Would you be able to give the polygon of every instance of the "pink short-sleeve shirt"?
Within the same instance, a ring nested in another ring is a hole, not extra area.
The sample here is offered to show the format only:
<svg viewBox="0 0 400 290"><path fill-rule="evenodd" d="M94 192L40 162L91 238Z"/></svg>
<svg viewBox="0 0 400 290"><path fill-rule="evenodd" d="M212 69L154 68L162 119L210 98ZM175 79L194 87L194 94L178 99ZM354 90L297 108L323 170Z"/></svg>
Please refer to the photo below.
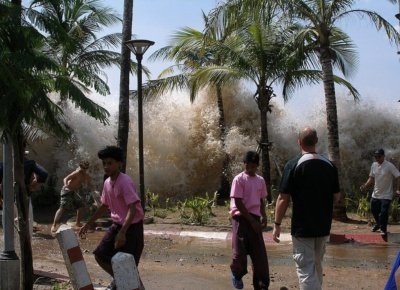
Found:
<svg viewBox="0 0 400 290"><path fill-rule="evenodd" d="M263 177L259 176L260 175L251 176L243 172L235 177L232 183L231 191L230 195L231 199L230 204L230 212L231 216L239 215L240 213L236 206L235 202L235 198L241 198L244 205L249 213L259 216L261 216L261 212L260 208L261 204L261 199L267 197L267 191L265 182Z"/></svg>
<svg viewBox="0 0 400 290"><path fill-rule="evenodd" d="M101 198L101 202L106 205L110 209L111 213L111 217L114 222L118 224L123 224L127 215L129 209L128 205L133 203L135 204L136 212L132 224L141 221L144 217L144 213L141 204L140 199L137 193L136 188L133 182L129 176L121 172L120 172L114 184L109 177L104 182L103 190Z"/></svg>

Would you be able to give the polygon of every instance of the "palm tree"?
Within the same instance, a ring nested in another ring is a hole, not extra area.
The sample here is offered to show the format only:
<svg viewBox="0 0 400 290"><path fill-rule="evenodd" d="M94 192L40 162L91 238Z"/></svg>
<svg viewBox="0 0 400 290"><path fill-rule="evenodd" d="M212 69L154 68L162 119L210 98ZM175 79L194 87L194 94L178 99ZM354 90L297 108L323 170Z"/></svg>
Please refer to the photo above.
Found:
<svg viewBox="0 0 400 290"><path fill-rule="evenodd" d="M373 11L352 8L356 1L352 0L293 0L287 2L290 6L289 10L293 17L303 23L303 27L298 31L295 40L301 52L309 55L313 54L318 61L322 71L322 78L324 86L326 109L328 136L328 149L329 157L337 166L340 170L341 165L339 145L339 131L333 70L336 68L346 77L352 72L351 67L355 62L355 52L351 45L351 40L349 36L337 26L338 22L351 16L356 16L362 19L367 19L371 21L378 30L383 29L390 40L398 45L400 42L400 35L392 25L377 13ZM346 219L345 206L342 201L335 210L335 217L339 219Z"/></svg>
<svg viewBox="0 0 400 290"><path fill-rule="evenodd" d="M127 150L129 130L129 85L130 63L130 51L128 47L122 44L121 49L121 60L120 83L119 113L118 128L117 142L119 147L123 150L124 155L124 159L122 167L122 171L125 172L126 168L127 156ZM133 0L124 0L122 36L123 43L131 39L132 35Z"/></svg>
<svg viewBox="0 0 400 290"><path fill-rule="evenodd" d="M261 150L262 170L264 178L269 188L269 193L271 188L270 167L269 148L271 144L268 132L268 122L267 113L271 111L271 101L274 96L274 92L272 85L283 76L286 56L282 54L282 48L284 44L284 36L283 31L276 22L273 11L275 7L269 6L270 11L269 15L261 15L263 10L254 9L260 14L255 14L253 9L250 13L243 14L243 2L232 1L236 3L229 3L223 7L217 7L210 15L210 21L205 31L206 35L210 30L214 30L218 29L218 19L230 19L230 25L236 28L235 35L225 46L220 46L220 53L228 56L226 62L221 64L202 68L196 74L196 78L203 82L210 81L220 85L234 82L238 80L247 80L253 82L257 88L254 97L260 111L260 117L261 125L259 145Z"/></svg>
<svg viewBox="0 0 400 290"><path fill-rule="evenodd" d="M304 24L302 28L297 34L297 43L303 45L304 51L312 49L320 63L323 75L323 79L325 95L327 116L328 140L328 146L329 156L340 168L339 136L336 103L335 89L333 78L333 69L334 67L342 72L344 76L347 76L353 71L348 69L350 65L354 64L354 50L350 50L348 44L352 42L348 35L337 26L338 22L343 19L353 16L357 16L361 19L367 19L371 21L378 30L383 29L386 33L390 41L400 44L400 35L393 26L376 12L360 9L352 9L356 1L352 0L330 0L318 1L320 0L299 1L295 0L290 2L292 12L294 17L301 20ZM344 46L346 50L341 50Z"/></svg>
<svg viewBox="0 0 400 290"><path fill-rule="evenodd" d="M60 103L64 106L67 99L81 107L90 115L95 115L102 123L107 123L109 112L86 97L91 89L103 95L108 95L110 91L105 79L103 69L115 65L120 66L120 53L108 49L117 47L121 41L121 35L117 33L109 34L99 38L95 36L104 28L121 21L112 9L101 5L97 1L85 0L81 1L75 0L33 0L26 12L27 17L37 29L47 36L47 47L42 49L60 65L59 78L55 88L60 92Z"/></svg>
<svg viewBox="0 0 400 290"><path fill-rule="evenodd" d="M217 99L216 105L219 113L218 122L220 130L220 137L221 143L224 153L223 167L220 178L220 187L218 191L220 198L224 198L229 197L229 190L230 186L229 177L229 156L225 150L226 127L224 114L223 97L223 86L220 84L213 84L208 82L202 83L193 80L192 77L200 67L211 65L220 65L224 63L224 56L215 51L216 44L222 45L228 39L230 34L229 27L224 26L217 31L215 30L206 36L201 32L195 29L187 27L175 32L171 40L171 45L160 49L151 55L149 59L156 59L173 60L176 64L169 67L162 72L157 80L149 81L146 86L146 95L161 95L170 90L179 89L189 89L191 103L195 100L200 88L210 86L215 90ZM204 21L207 23L207 17L203 14Z"/></svg>
<svg viewBox="0 0 400 290"><path fill-rule="evenodd" d="M19 233L21 252L21 289L32 289L33 281L32 253L27 224L28 199L23 177L24 125L30 125L62 138L67 138L72 134L65 122L62 109L49 98L49 93L58 91L63 101L70 100L79 108L90 116L95 118L103 123L107 123L108 112L85 96L91 88L101 93L108 93L108 86L100 77L102 68L116 62L116 54L101 49L105 43L117 44L117 37L112 36L101 39L94 39L100 23L96 22L104 12L106 20L102 22L108 24L113 23L115 16L108 17L105 10L97 16L93 16L88 10L73 22L63 22L63 17L70 16L76 11L68 10L74 4L70 1L38 1L28 10L24 10L20 0L13 0L12 5L7 1L0 1L0 52L0 72L2 76L0 83L0 127L2 131L2 137L12 144L13 154L14 189L18 211L19 223ZM41 34L33 27L32 23L45 32ZM37 5L41 5L46 8L40 11ZM29 16L30 22L26 21L24 15ZM62 14L67 10L72 13L66 15Z"/></svg>
<svg viewBox="0 0 400 290"><path fill-rule="evenodd" d="M0 57L0 72L2 76L0 83L0 108L1 112L0 125L2 131L1 138L12 145L13 153L14 190L18 212L18 223L21 259L20 289L32 289L33 281L33 266L31 242L28 229L28 199L24 182L23 153L24 147L23 124L34 124L39 127L46 128L52 128L56 133L66 132L60 118L62 111L50 101L46 94L54 89L54 76L52 72L57 71L57 65L40 51L46 41L43 37L21 20L22 9L21 2L16 1L12 6L4 2L0 3L1 18L0 16L0 48L1 52Z"/></svg>
<svg viewBox="0 0 400 290"><path fill-rule="evenodd" d="M312 69L312 61L305 55L296 54L295 44L291 41L293 32L298 26L288 22L286 17L283 17L281 7L278 2L235 0L218 7L211 12L209 26L213 27L217 26L221 19L230 19L232 25L236 27L236 41L230 41L229 45L222 47L220 52L228 56L229 61L223 66L206 67L199 70L195 75L204 82L207 80L218 83L231 83L241 79L253 82L257 88L254 97L259 107L261 124L259 146L261 150L263 176L270 190L271 183L270 170L269 147L272 143L269 139L267 114L271 111L271 100L275 96L273 86L283 84L283 95L286 100L291 96L295 89L307 83L317 83L321 78L321 71ZM347 87L353 95L357 96L358 92L346 81L335 76L335 80Z"/></svg>

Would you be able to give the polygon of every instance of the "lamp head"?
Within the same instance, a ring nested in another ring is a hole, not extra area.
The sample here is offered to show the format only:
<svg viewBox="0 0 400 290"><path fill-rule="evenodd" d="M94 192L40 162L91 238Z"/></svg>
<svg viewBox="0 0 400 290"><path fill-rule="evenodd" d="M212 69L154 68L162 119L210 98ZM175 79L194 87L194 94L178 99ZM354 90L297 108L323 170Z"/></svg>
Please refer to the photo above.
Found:
<svg viewBox="0 0 400 290"><path fill-rule="evenodd" d="M155 43L154 41L139 39L135 40L129 40L125 42L125 45L137 56L143 56L143 55L147 50L147 49Z"/></svg>

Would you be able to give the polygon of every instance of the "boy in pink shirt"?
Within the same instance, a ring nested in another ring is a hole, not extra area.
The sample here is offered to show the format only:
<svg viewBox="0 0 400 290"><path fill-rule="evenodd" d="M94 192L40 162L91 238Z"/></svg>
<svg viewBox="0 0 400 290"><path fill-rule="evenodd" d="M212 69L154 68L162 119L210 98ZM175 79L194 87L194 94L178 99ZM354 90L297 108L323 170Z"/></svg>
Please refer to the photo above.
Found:
<svg viewBox="0 0 400 290"><path fill-rule="evenodd" d="M262 233L262 228L266 226L265 198L267 197L266 185L264 179L256 173L259 163L259 156L257 152L250 151L245 154L244 161L245 171L237 175L232 182L231 192L230 213L232 217L232 244L233 256L231 265L232 279L233 286L237 289L244 289L242 278L247 272L247 255L251 257L253 268L253 286L255 290L263 290L268 289L270 282L268 260Z"/></svg>
<svg viewBox="0 0 400 290"><path fill-rule="evenodd" d="M88 230L98 218L100 218L110 210L113 223L94 252L95 258L99 265L108 273L113 277L113 272L111 264L111 258L119 251L128 253L133 255L135 259L136 265L138 265L144 245L144 235L143 224L144 212L141 206L140 199L136 191L136 187L129 176L119 171L123 158L123 153L120 148L113 146L109 146L98 152L98 157L102 160L105 174L109 177L104 182L101 200L101 205L85 225L80 230L79 235L84 238ZM111 286L110 289L115 289L115 286Z"/></svg>

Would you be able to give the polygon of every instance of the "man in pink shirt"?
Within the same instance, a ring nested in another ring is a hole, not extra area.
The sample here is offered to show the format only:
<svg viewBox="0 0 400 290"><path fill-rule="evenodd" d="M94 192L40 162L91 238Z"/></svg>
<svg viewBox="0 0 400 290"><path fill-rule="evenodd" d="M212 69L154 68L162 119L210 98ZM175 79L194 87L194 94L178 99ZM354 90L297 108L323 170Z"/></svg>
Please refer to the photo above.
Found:
<svg viewBox="0 0 400 290"><path fill-rule="evenodd" d="M87 231L99 217L100 218L110 210L113 223L94 252L95 258L99 265L108 273L113 277L113 272L111 264L112 257L118 252L125 252L133 255L135 259L136 265L138 265L144 245L144 235L143 224L144 212L134 184L129 176L119 171L123 158L123 153L120 148L113 146L108 146L98 152L98 157L102 160L105 174L109 177L104 182L101 200L101 205L85 225L81 229L79 233L81 238L85 238ZM108 289L116 289L112 282Z"/></svg>
<svg viewBox="0 0 400 290"><path fill-rule="evenodd" d="M255 290L263 290L268 289L270 282L268 260L262 233L262 228L266 226L265 198L267 197L266 185L263 177L256 174L257 169L259 165L259 156L257 152L250 151L245 154L244 161L245 171L237 175L233 181L230 195L231 199L230 208L230 213L232 217L232 242L233 258L230 266L232 274L232 280L233 286L237 289L244 289L242 278L247 272L247 254L251 258L253 266L253 286Z"/></svg>

